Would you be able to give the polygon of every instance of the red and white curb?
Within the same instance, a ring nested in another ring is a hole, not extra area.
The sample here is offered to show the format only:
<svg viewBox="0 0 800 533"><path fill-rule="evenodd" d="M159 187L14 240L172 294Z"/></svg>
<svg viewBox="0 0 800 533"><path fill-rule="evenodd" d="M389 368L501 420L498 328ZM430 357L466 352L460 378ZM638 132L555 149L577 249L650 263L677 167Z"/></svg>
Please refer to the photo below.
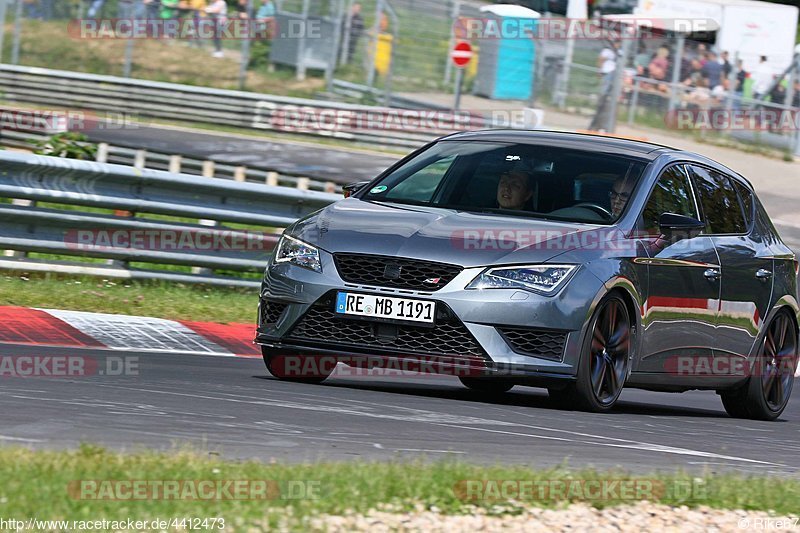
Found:
<svg viewBox="0 0 800 533"><path fill-rule="evenodd" d="M20 307L0 307L0 343L38 345L148 352L189 353L223 356L260 357L260 349L251 343L255 333L255 324L222 324L207 322L177 321L157 318L61 310L36 309Z"/></svg>

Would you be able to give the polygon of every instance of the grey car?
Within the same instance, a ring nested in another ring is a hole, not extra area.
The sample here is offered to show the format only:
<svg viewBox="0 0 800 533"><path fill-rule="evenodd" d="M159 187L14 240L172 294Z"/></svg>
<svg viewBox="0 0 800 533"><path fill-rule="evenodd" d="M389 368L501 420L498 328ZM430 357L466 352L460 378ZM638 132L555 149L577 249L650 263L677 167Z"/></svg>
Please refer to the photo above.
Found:
<svg viewBox="0 0 800 533"><path fill-rule="evenodd" d="M747 179L702 155L643 142L572 133L493 130L447 135L404 158L371 181L346 187L349 196L288 226L266 269L260 294L257 336L268 370L280 379L322 382L339 362L353 367L416 360L427 371L456 374L468 388L497 395L516 385L544 387L559 405L599 412L611 410L624 387L676 392L697 389L715 390L731 416L770 420L779 417L790 398L798 356L797 259L780 238Z"/></svg>

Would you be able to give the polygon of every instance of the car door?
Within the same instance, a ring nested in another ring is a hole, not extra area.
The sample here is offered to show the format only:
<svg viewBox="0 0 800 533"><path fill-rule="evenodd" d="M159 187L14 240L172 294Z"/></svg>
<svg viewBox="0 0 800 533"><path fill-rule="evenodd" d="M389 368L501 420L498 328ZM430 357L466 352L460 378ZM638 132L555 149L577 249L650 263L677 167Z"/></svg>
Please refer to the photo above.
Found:
<svg viewBox="0 0 800 533"><path fill-rule="evenodd" d="M769 245L754 224L754 199L751 191L736 179L715 170L697 165L691 165L690 170L706 220L708 233L713 240L719 256L723 274L721 281L721 291L716 339L714 343L715 357L718 361L715 367L721 370L742 368L733 357L745 357L749 354L759 330L760 323L769 310L772 288L773 262Z"/></svg>
<svg viewBox="0 0 800 533"><path fill-rule="evenodd" d="M638 372L660 373L673 372L678 357L713 357L712 347L714 342L721 273L717 254L711 238L705 235L683 238L661 239L658 221L661 214L669 212L693 217L700 220L701 216L689 177L684 165L676 164L665 169L659 178L640 217L638 229L648 243L648 287L644 306L642 355L634 370Z"/></svg>

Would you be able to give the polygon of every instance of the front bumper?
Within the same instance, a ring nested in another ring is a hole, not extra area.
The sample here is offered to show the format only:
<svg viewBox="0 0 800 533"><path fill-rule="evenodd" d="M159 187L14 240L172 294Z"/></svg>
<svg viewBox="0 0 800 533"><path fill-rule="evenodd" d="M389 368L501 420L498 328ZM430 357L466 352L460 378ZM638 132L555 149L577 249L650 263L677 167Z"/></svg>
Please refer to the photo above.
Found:
<svg viewBox="0 0 800 533"><path fill-rule="evenodd" d="M580 268L558 295L548 297L513 289L466 290L467 286L484 268L466 268L444 287L432 292L404 290L349 283L339 277L331 255L321 252L322 274L286 263L269 264L262 285L256 343L280 353L364 355L388 358L429 357L444 366L482 368L488 373L512 372L521 375L565 378L574 376L591 303L603 288L602 283L586 269ZM437 301L436 326L387 326L373 321L341 317L334 313L332 300L339 290Z"/></svg>

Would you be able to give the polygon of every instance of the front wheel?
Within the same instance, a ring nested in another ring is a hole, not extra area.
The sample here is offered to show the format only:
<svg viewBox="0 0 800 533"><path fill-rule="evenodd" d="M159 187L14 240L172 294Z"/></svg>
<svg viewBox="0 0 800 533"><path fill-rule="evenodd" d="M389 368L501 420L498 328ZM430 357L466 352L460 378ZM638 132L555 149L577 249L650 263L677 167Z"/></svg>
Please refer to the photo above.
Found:
<svg viewBox="0 0 800 533"><path fill-rule="evenodd" d="M787 312L781 311L768 326L759 353L752 366L752 371L747 383L740 388L730 391L722 391L720 395L726 411L731 417L771 421L777 419L783 412L789 400L794 382L794 375L797 364L798 334L793 320Z"/></svg>
<svg viewBox="0 0 800 533"><path fill-rule="evenodd" d="M283 381L317 384L321 383L327 379L336 367L336 360L331 357L307 355L290 355L279 353L267 347L262 347L262 355L267 369L271 375Z"/></svg>
<svg viewBox="0 0 800 533"><path fill-rule="evenodd" d="M612 409L622 391L627 374L631 351L632 328L631 320L624 301L618 296L613 294L606 297L601 301L592 317L579 362L576 381L564 388L549 390L550 398L561 406L595 412L606 412Z"/></svg>

